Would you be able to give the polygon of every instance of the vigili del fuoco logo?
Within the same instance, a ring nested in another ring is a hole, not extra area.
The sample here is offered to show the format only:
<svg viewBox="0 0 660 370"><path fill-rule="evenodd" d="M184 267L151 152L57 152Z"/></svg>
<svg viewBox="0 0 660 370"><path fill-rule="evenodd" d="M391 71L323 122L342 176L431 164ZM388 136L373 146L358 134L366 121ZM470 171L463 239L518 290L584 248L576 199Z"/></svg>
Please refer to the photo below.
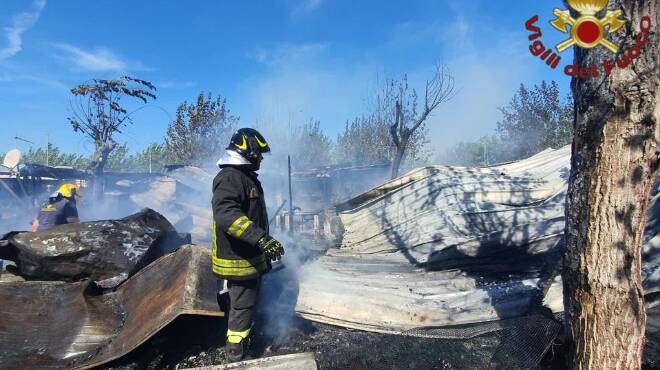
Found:
<svg viewBox="0 0 660 370"><path fill-rule="evenodd" d="M568 6L579 15L573 18L570 10L555 8L552 13L556 18L550 21L550 25L558 31L568 35L567 39L555 45L556 51L544 44L541 39L543 35L541 28L537 24L539 17L535 15L525 22L525 27L531 34L527 37L531 43L529 47L531 54L543 61L552 69L556 69L562 60L561 53L573 47L588 49L599 47L605 48L613 54L611 59L605 59L602 63L589 66L580 66L573 64L566 65L563 69L565 74L572 77L587 78L596 78L602 73L608 77L615 68L625 69L637 58L641 55L648 41L648 35L653 25L650 16L643 17L640 22L640 32L634 36L634 44L626 50L620 51L619 46L611 40L610 36L621 30L628 21L624 19L622 10L607 10L608 0L568 0Z"/></svg>

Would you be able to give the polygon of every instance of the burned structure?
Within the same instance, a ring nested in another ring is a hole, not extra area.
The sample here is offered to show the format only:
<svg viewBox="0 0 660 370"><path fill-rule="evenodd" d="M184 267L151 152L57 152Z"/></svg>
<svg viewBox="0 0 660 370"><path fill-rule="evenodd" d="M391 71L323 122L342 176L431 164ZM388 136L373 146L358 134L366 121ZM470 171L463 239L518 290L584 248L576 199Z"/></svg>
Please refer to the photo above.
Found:
<svg viewBox="0 0 660 370"><path fill-rule="evenodd" d="M80 215L82 220L115 219L137 212L143 208L151 208L161 213L176 226L179 231L189 233L195 242L206 244L210 242L211 213L208 208L209 192L212 176L201 168L182 166L175 166L165 173L106 172L100 180L102 190L100 198L85 197L81 200ZM82 188L84 193L90 193L93 179L87 172L65 167L51 167L34 164L27 164L13 170L0 170L0 199L4 201L0 206L0 233L16 230L24 230L36 214L42 202L63 182L72 182Z"/></svg>
<svg viewBox="0 0 660 370"><path fill-rule="evenodd" d="M15 262L14 273L27 281L0 281L0 368L88 368L107 362L124 355L138 346L180 315L186 314L223 316L217 307L215 292L215 280L209 268L211 258L209 249L188 244L189 238L179 236L164 217L151 210L145 210L121 220L111 220L60 226L43 232L10 234L0 240L0 256Z"/></svg>
<svg viewBox="0 0 660 370"><path fill-rule="evenodd" d="M564 199L570 162L570 147L542 152L526 160L481 168L434 166L420 168L358 194L331 208L293 214L315 225L316 233L300 233L281 237L288 246L283 265L264 277L264 290L272 293L264 300L262 327L255 328L255 357L308 352L305 364L322 368L429 368L529 368L537 365L561 329L562 285L558 276L564 228ZM0 318L0 367L83 368L102 365L129 353L180 315L219 316L208 247L189 245L190 240L177 233L186 220L201 230L209 208L195 197L207 190L205 172L194 168L178 168L163 176L117 180L106 189L119 202L148 205L167 210L178 223L148 210L126 218L66 226L35 234L5 235L0 257L15 261L15 272L28 282L0 282ZM649 343L656 341L660 332L658 226L660 185L652 192L643 261ZM210 333L211 340L198 350L190 350L177 338L169 340L175 351L194 353L189 358L154 363L153 367L216 365L224 361L222 333ZM316 193L298 185L293 200ZM37 334L45 328L55 334L43 337ZM384 349L380 353L367 353L372 346ZM64 256L67 263L58 264L56 254ZM154 356L139 349L136 356ZM93 235L104 235L101 243Z"/></svg>
<svg viewBox="0 0 660 370"><path fill-rule="evenodd" d="M272 214L274 227L279 230L287 232L290 230L295 232L315 236L322 236L324 228L330 227L323 225L326 221L326 210L332 209L335 205L346 201L387 180L390 174L390 167L387 163L378 165L345 167L337 166L291 173L291 185L293 189L293 205L279 208ZM275 205L285 205L289 200L286 191L286 184L282 182L282 177L266 172L265 181L268 185L273 186L276 190L269 200ZM293 223L295 230L290 229L290 223Z"/></svg>
<svg viewBox="0 0 660 370"><path fill-rule="evenodd" d="M563 245L565 195L570 163L570 146L555 150L547 150L522 161L481 168L436 166L421 168L381 185L337 206L338 246L304 268L301 275L296 311L302 317L313 321L374 332L444 338L466 338L501 329L507 320L531 314L543 306L549 321L560 317L563 310L560 257ZM656 186L651 201L643 264L647 311L649 315L648 335L657 334L657 296L660 259L657 221L660 211ZM560 328L556 324L547 336L528 340L544 341L545 348L538 348L541 354L550 344ZM513 326L524 327L530 322L520 321Z"/></svg>

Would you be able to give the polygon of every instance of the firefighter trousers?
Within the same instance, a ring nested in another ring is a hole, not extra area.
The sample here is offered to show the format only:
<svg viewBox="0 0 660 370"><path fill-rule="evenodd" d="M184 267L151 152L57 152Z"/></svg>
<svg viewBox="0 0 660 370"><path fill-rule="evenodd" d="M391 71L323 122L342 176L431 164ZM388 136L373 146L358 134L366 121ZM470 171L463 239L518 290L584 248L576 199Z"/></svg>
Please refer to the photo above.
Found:
<svg viewBox="0 0 660 370"><path fill-rule="evenodd" d="M219 302L222 310L226 313L228 312L228 322L227 340L231 343L237 343L248 337L253 321L253 312L257 305L260 283L260 278L242 281L228 280L226 286L228 289L228 293L224 294L224 297L219 297Z"/></svg>

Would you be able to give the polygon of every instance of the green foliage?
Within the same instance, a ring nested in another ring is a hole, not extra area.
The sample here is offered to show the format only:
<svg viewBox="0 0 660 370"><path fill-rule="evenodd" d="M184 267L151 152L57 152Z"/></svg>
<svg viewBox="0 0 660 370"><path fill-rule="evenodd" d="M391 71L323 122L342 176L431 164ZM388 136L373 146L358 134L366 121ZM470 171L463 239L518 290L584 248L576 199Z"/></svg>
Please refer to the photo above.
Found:
<svg viewBox="0 0 660 370"><path fill-rule="evenodd" d="M128 144L118 145L108 157L107 165L105 170L123 172L156 172L162 172L165 166L170 162L164 145L155 143L150 145L141 152L129 154ZM80 170L84 170L89 167L90 158L81 154L64 153L57 147L50 143L48 152L45 147L35 149L31 148L21 156L20 164L34 164L54 166L62 166L71 167ZM4 158L4 154L0 154L0 158ZM48 161L45 159L48 155Z"/></svg>
<svg viewBox="0 0 660 370"><path fill-rule="evenodd" d="M501 107L502 119L497 125L497 133L502 140L511 144L508 148L508 159L512 160L525 158L535 154L547 148L558 148L571 143L573 132L573 103L571 95L564 99L560 98L558 86L554 80L548 84L544 81L539 85L535 85L533 89L529 90L522 83L517 93L506 107Z"/></svg>
<svg viewBox="0 0 660 370"><path fill-rule="evenodd" d="M141 152L135 154L136 164L134 168L139 171L144 172L163 172L165 165L170 164L170 159L164 144L159 144L153 143Z"/></svg>
<svg viewBox="0 0 660 370"><path fill-rule="evenodd" d="M390 162L392 154L392 147L389 127L385 121L377 119L373 115L358 117L346 123L344 130L338 134L334 151L334 158L338 163L356 165L366 165L386 163Z"/></svg>
<svg viewBox="0 0 660 370"><path fill-rule="evenodd" d="M287 161L287 156L291 156L293 170L303 171L315 168L319 168L327 166L333 163L332 153L334 144L322 129L318 120L311 119L306 123L289 125L288 127L278 122L266 121L257 121L253 127L265 136L271 149L271 155L265 159L265 168L273 169L281 164L285 170Z"/></svg>
<svg viewBox="0 0 660 370"><path fill-rule="evenodd" d="M507 106L499 108L503 118L497 124L497 129L493 135L483 137L473 142L462 142L447 151L442 161L447 164L462 165L484 165L522 159L533 155L547 148L559 148L571 143L573 134L573 101L571 95L561 100L557 83L553 81L549 83L543 82L539 85L535 85L532 89L528 89L522 84Z"/></svg>
<svg viewBox="0 0 660 370"><path fill-rule="evenodd" d="M127 144L120 145L110 154L106 168L107 170L125 172L162 172L165 165L169 163L168 156L164 145L155 143L150 145L143 151L129 155Z"/></svg>
<svg viewBox="0 0 660 370"><path fill-rule="evenodd" d="M239 121L238 117L230 115L230 111L226 106L226 100L220 97L213 98L211 94L205 95L201 92L193 105L184 101L177 108L175 120L168 126L165 147L173 163L193 165L202 165L219 156L226 146Z"/></svg>
<svg viewBox="0 0 660 370"><path fill-rule="evenodd" d="M126 167L127 167L127 163L130 158L128 158L128 148L126 143L122 145L117 145L113 151L112 151L108 157L106 166L105 167L106 170L114 171L118 171Z"/></svg>
<svg viewBox="0 0 660 370"><path fill-rule="evenodd" d="M292 159L293 165L296 170L303 170L328 166L331 162L332 142L320 127L320 121L311 119L308 123L302 125L294 129L292 135L289 145L293 148L292 155Z"/></svg>
<svg viewBox="0 0 660 370"><path fill-rule="evenodd" d="M506 142L501 139L498 135L491 135L482 137L476 141L472 142L460 142L446 152L444 157L441 162L448 165L459 165L484 166L496 163L507 161L508 150Z"/></svg>
<svg viewBox="0 0 660 370"><path fill-rule="evenodd" d="M48 145L48 150L44 147L35 149L31 148L26 152L22 154L20 164L34 164L54 166L67 166L82 170L88 167L90 161L88 157L81 155L68 153L64 153L57 147L50 143Z"/></svg>

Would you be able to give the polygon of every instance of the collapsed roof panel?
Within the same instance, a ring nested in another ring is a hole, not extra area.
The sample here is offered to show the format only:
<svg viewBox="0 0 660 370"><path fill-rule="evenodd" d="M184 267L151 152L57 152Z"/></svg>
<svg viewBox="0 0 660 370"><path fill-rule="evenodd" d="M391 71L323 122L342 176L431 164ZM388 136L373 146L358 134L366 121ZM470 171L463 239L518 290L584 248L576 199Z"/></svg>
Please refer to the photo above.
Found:
<svg viewBox="0 0 660 370"><path fill-rule="evenodd" d="M19 233L7 238L5 245L0 247L0 258L12 260L16 263L20 273L28 279L39 280L60 280L71 281L83 278L90 278L107 288L113 287L141 268L163 255L170 252L185 242L185 238L179 235L166 218L151 209L145 209L135 214L118 220L107 220L63 225L37 232Z"/></svg>
<svg viewBox="0 0 660 370"><path fill-rule="evenodd" d="M89 282L66 283L62 282L28 282L0 283L0 368L32 368L36 369L63 368L88 368L108 362L127 353L141 344L181 314L223 316L217 307L215 292L215 280L209 268L211 257L208 248L186 245L174 253L164 256L138 272L118 288L115 292L92 296L84 294Z"/></svg>
<svg viewBox="0 0 660 370"><path fill-rule="evenodd" d="M170 172L165 176L153 176L134 181L128 180L117 181L107 187L111 190L106 195L113 197L117 201L116 209L124 211L148 207L156 210L166 216L181 232L191 233L194 243L210 244L212 224L212 213L209 206L212 176L198 168L184 167Z"/></svg>
<svg viewBox="0 0 660 370"><path fill-rule="evenodd" d="M433 250L520 225L564 216L563 203L554 201L553 196L561 197L560 192L566 184L566 180L552 173L568 172L570 148L555 152L543 152L525 161L494 167L482 168L434 167L417 170L381 187L384 191L354 207L339 214L345 230L340 254L385 252L406 249L420 263L425 262ZM399 183L403 185L395 188L391 186Z"/></svg>
<svg viewBox="0 0 660 370"><path fill-rule="evenodd" d="M478 168L435 166L418 169L373 189L338 206L343 232L340 246L303 269L296 311L302 316L316 321L365 330L397 333L421 327L477 323L522 315L529 309L542 273L558 263L558 250L563 242L565 194L570 167L570 146L555 150L546 150L525 160L490 167ZM563 310L560 278L551 282L544 304L555 312ZM656 271L658 264L646 265L648 272Z"/></svg>
<svg viewBox="0 0 660 370"><path fill-rule="evenodd" d="M58 167L46 166L32 163L22 166L19 172L21 177L39 177L59 179L90 179L91 177L89 173L71 168L65 167Z"/></svg>

